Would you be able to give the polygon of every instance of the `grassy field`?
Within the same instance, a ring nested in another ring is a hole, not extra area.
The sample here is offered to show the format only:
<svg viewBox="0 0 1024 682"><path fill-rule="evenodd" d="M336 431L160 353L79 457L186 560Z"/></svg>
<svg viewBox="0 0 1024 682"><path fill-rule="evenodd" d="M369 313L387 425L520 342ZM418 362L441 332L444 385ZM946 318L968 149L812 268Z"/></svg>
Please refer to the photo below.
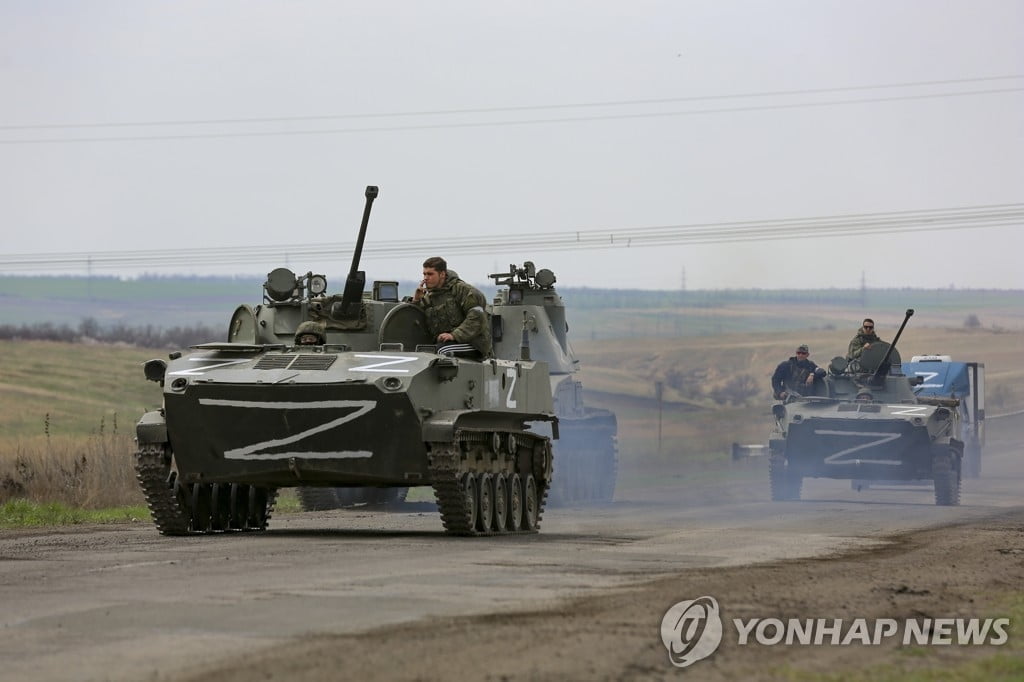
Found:
<svg viewBox="0 0 1024 682"><path fill-rule="evenodd" d="M802 315L818 320L846 318L848 325L778 325L771 331L761 330L765 320L788 320L786 303L765 304L755 309L736 304L727 314L739 321L749 317L746 331L715 335L693 335L670 338L574 338L588 403L615 411L618 418L623 484L661 475L667 469L680 477L747 475L730 469L731 443L763 443L770 427L769 377L777 363L790 356L798 343L810 344L812 359L824 366L833 356L842 355L862 315L853 311L805 306ZM0 341L0 503L19 498L89 507L139 503L140 499L131 466L134 424L144 412L160 406L159 386L143 379L142 364L147 359L166 356L166 352L122 346ZM985 326L968 330L962 324L963 308L939 313L924 311L914 316L899 343L904 359L916 354L941 353L986 364L988 414L1024 409L1024 365L1021 361L1019 329L1008 330L1016 318L995 307L977 311ZM890 341L903 317L898 313L874 314L880 335ZM655 399L656 382L665 386L661 402ZM633 324L639 324L648 311L634 311ZM727 390L740 379L747 393Z"/></svg>
<svg viewBox="0 0 1024 682"><path fill-rule="evenodd" d="M144 412L159 406L161 399L159 386L144 379L142 365L148 359L167 356L167 352L119 346L33 342L0 341L0 355L3 359L0 374L0 443L16 439L46 436L84 436L104 431L131 431L134 423Z"/></svg>

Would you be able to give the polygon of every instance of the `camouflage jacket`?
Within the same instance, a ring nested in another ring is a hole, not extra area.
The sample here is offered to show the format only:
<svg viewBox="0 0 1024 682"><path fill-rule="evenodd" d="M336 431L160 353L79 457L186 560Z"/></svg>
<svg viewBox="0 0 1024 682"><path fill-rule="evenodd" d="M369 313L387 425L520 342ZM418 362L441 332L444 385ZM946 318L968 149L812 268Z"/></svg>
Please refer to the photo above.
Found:
<svg viewBox="0 0 1024 682"><path fill-rule="evenodd" d="M848 350L847 360L858 359L862 353L864 345L868 343L875 343L881 341L874 331L867 332L861 327L850 342Z"/></svg>
<svg viewBox="0 0 1024 682"><path fill-rule="evenodd" d="M445 282L441 287L427 292L417 304L425 311L429 333L435 338L441 333L450 332L458 342L471 344L475 348L485 357L492 357L492 344L489 319L486 310L486 299L482 293L471 285L461 280L455 271L448 270Z"/></svg>
<svg viewBox="0 0 1024 682"><path fill-rule="evenodd" d="M772 388L774 397L781 398L781 392L795 390L799 393L803 393L807 390L804 388L809 375L819 375L823 373L811 359L799 359L795 356L791 356L788 360L784 361L777 366L771 380Z"/></svg>

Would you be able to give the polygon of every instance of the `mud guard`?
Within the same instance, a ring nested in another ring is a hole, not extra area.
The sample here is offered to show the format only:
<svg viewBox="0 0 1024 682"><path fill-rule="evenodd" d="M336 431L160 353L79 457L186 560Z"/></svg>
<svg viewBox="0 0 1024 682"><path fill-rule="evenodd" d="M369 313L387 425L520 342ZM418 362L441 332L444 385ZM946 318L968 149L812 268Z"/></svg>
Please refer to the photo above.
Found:
<svg viewBox="0 0 1024 682"><path fill-rule="evenodd" d="M161 411L152 411L144 414L136 426L136 433L137 439L140 444L156 444L168 442L168 438L166 422Z"/></svg>

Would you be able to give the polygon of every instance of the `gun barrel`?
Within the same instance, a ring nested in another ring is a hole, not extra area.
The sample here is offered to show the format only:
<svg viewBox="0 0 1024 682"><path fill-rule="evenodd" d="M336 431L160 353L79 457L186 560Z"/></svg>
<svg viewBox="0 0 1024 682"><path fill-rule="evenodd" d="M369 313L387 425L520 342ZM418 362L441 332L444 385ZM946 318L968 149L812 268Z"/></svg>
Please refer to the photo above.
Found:
<svg viewBox="0 0 1024 682"><path fill-rule="evenodd" d="M349 278L353 278L358 270L370 214L373 202L378 195L379 191L377 186L367 186L365 192L366 201L356 244L350 269Z"/></svg>
<svg viewBox="0 0 1024 682"><path fill-rule="evenodd" d="M914 313L914 309L907 308L905 317L887 351L883 359L873 374L873 376L878 376L884 367L887 367L891 356L896 347L898 341L906 325L910 318Z"/></svg>
<svg viewBox="0 0 1024 682"><path fill-rule="evenodd" d="M357 316L365 285L365 273L358 270L360 260L372 205L374 200L378 195L378 186L367 186L365 193L366 201L356 245L349 273L347 278L340 308L342 316L350 318Z"/></svg>

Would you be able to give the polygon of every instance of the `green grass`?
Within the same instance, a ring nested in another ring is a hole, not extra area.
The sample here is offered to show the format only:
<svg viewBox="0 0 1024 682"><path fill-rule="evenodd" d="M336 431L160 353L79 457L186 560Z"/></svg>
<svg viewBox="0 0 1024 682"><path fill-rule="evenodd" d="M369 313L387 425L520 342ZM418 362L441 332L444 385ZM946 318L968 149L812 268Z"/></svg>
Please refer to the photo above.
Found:
<svg viewBox="0 0 1024 682"><path fill-rule="evenodd" d="M148 509L144 506L133 506L94 510L74 508L59 502L37 503L24 500L12 500L0 505L0 528L10 528L44 526L62 526L86 524L109 524L139 522L151 522Z"/></svg>
<svg viewBox="0 0 1024 682"><path fill-rule="evenodd" d="M144 412L159 407L162 399L158 384L144 380L142 367L145 360L166 356L168 352L130 347L43 342L0 341L0 355L3 359L3 371L0 375L0 447L14 439L38 436L83 436L96 434L102 423L105 430L131 432L135 423Z"/></svg>

